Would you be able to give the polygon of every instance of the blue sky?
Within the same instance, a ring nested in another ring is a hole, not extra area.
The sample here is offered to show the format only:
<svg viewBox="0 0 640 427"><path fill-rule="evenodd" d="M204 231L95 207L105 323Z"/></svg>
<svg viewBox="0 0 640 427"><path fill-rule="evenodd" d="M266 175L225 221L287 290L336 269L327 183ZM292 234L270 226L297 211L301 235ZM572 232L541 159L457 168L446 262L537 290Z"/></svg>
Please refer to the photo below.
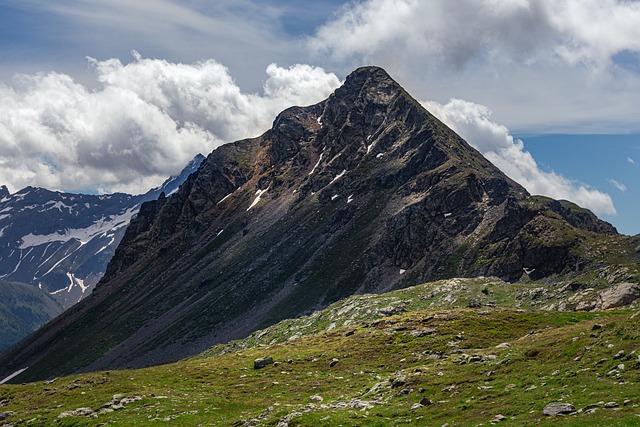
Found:
<svg viewBox="0 0 640 427"><path fill-rule="evenodd" d="M167 0L3 0L0 10L0 182L14 191L31 184L55 189L141 192L179 170L197 152L207 153L222 143L263 133L279 110L293 104L309 104L323 99L357 66L373 64L382 66L422 103L532 193L568 199L589 208L627 234L640 233L638 185L640 170L640 7L639 1L596 0L457 0L376 0L348 1Z"/></svg>

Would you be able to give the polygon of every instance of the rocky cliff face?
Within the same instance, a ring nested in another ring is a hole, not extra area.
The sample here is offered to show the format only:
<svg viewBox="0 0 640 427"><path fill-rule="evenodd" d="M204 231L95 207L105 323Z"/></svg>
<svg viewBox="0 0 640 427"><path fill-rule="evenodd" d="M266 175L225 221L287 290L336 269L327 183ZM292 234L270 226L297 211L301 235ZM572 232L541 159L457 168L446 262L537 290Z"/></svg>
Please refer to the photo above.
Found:
<svg viewBox="0 0 640 427"><path fill-rule="evenodd" d="M264 135L219 147L173 196L144 204L135 220L130 225L103 278L93 295L13 349L8 369L30 366L17 380L40 378L79 370L139 366L169 361L203 350L213 344L240 337L283 318L303 314L354 293L383 291L446 277L492 275L513 282L525 276L535 279L582 269L590 262L582 249L591 235L617 233L613 227L574 205L531 196L416 102L380 68L369 67L356 70L332 96L315 106L291 108L281 113Z"/></svg>

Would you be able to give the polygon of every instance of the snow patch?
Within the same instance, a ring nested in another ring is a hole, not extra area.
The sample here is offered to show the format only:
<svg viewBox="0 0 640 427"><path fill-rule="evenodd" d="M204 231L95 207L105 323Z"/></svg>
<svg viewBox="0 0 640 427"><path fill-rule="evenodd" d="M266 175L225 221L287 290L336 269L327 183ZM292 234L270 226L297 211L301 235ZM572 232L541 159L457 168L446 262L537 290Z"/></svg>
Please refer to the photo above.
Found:
<svg viewBox="0 0 640 427"><path fill-rule="evenodd" d="M338 198L339 196L340 195L336 194L332 196L331 199L332 201Z"/></svg>
<svg viewBox="0 0 640 427"><path fill-rule="evenodd" d="M353 200L353 194L351 195L349 195L347 200L347 204L351 203Z"/></svg>
<svg viewBox="0 0 640 427"><path fill-rule="evenodd" d="M445 213L444 216L446 218L452 215L452 213Z"/></svg>
<svg viewBox="0 0 640 427"><path fill-rule="evenodd" d="M384 156L386 154L384 153L379 153L376 155L376 159L377 157L378 159Z"/></svg>
<svg viewBox="0 0 640 427"><path fill-rule="evenodd" d="M401 275L405 273L407 271L404 269L400 269L399 274Z"/></svg>
<svg viewBox="0 0 640 427"><path fill-rule="evenodd" d="M234 192L230 193L225 196L219 201L218 200L217 205L219 205L221 203L233 194L233 193Z"/></svg>
<svg viewBox="0 0 640 427"><path fill-rule="evenodd" d="M247 209L247 211L248 211L252 208L258 204L261 199L261 196L268 191L269 188L268 188L264 190L257 190L255 194L256 194L256 197L252 203Z"/></svg>
<svg viewBox="0 0 640 427"><path fill-rule="evenodd" d="M67 205L60 201L50 201L46 203L43 205L47 208L44 210L50 210L55 209L57 208L62 214L62 209L64 208L68 210L70 214L73 213L73 206L71 206Z"/></svg>
<svg viewBox="0 0 640 427"><path fill-rule="evenodd" d="M535 268L531 269L529 269L525 267L526 268L523 268L524 273L528 275L532 273L536 270Z"/></svg>
<svg viewBox="0 0 640 427"><path fill-rule="evenodd" d="M32 233L22 237L22 242L19 248L24 249L56 241L65 242L74 239L79 241L82 246L95 237L109 231L114 231L128 225L132 218L137 212L137 206L126 210L125 212L118 215L111 215L107 218L103 217L87 228L75 229L66 229L61 233L57 231L51 234L45 235L35 235Z"/></svg>
<svg viewBox="0 0 640 427"><path fill-rule="evenodd" d="M320 154L319 158L317 162L311 171L308 175L312 175L315 171L316 169L319 165L322 159L324 152L324 151Z"/></svg>
<svg viewBox="0 0 640 427"><path fill-rule="evenodd" d="M13 378L17 376L28 369L28 367L26 367L24 368L19 370L8 376L1 381L0 380L0 384L4 384Z"/></svg>
<svg viewBox="0 0 640 427"><path fill-rule="evenodd" d="M330 185L332 184L342 177L347 172L346 169L345 169L332 180L329 184Z"/></svg>
<svg viewBox="0 0 640 427"><path fill-rule="evenodd" d="M9 228L7 227L9 226L6 226L1 229L0 230L0 238L3 237L5 229Z"/></svg>
<svg viewBox="0 0 640 427"><path fill-rule="evenodd" d="M0 220L2 220L11 216L12 215L4 214L2 215L0 215Z"/></svg>
<svg viewBox="0 0 640 427"><path fill-rule="evenodd" d="M112 237L109 243L98 250L94 255L94 256L98 254L103 251L109 247L114 243L115 239L115 238Z"/></svg>
<svg viewBox="0 0 640 427"><path fill-rule="evenodd" d="M216 237L220 236L224 231L224 229L221 229L216 235Z"/></svg>
<svg viewBox="0 0 640 427"><path fill-rule="evenodd" d="M323 123L322 122L322 118L323 116L322 115L317 118L317 122L321 127Z"/></svg>

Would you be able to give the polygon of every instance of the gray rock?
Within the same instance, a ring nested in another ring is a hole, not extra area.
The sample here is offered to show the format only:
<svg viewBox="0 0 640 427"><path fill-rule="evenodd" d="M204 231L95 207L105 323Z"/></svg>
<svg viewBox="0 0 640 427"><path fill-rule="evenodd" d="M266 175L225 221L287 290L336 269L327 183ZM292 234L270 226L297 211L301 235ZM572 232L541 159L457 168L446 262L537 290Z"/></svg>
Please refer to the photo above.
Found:
<svg viewBox="0 0 640 427"><path fill-rule="evenodd" d="M309 398L312 402L319 403L320 403L324 400L321 396L317 395L314 395Z"/></svg>
<svg viewBox="0 0 640 427"><path fill-rule="evenodd" d="M93 409L87 407L83 407L75 410L69 411L65 411L58 415L58 418L61 419L67 417L80 417L85 416L95 418L98 416Z"/></svg>
<svg viewBox="0 0 640 427"><path fill-rule="evenodd" d="M495 347L498 348L510 348L511 346L511 344L507 342L499 344Z"/></svg>
<svg viewBox="0 0 640 427"><path fill-rule="evenodd" d="M604 404L604 408L609 408L607 409L615 408L619 406L619 404L615 402L608 402Z"/></svg>
<svg viewBox="0 0 640 427"><path fill-rule="evenodd" d="M559 402L555 402L547 405L543 410L544 415L551 416L556 416L570 414L576 412L575 407L571 404Z"/></svg>
<svg viewBox="0 0 640 427"><path fill-rule="evenodd" d="M626 306L630 304L639 298L640 298L640 285L633 283L621 283L601 293L602 309L608 309Z"/></svg>
<svg viewBox="0 0 640 427"><path fill-rule="evenodd" d="M399 376L391 380L391 386L392 388L396 388L402 386L406 383L406 381L405 377L401 376Z"/></svg>
<svg viewBox="0 0 640 427"><path fill-rule="evenodd" d="M625 356L625 351L623 350L621 350L613 356L613 359L616 360L620 359Z"/></svg>
<svg viewBox="0 0 640 427"><path fill-rule="evenodd" d="M12 415L13 415L13 412L9 411L4 412L0 413L0 421L2 421L6 419Z"/></svg>
<svg viewBox="0 0 640 427"><path fill-rule="evenodd" d="M329 366L329 367L333 367L336 366L339 361L339 359L333 358L330 363Z"/></svg>
<svg viewBox="0 0 640 427"><path fill-rule="evenodd" d="M498 414L490 421L492 424L504 421L508 418L501 414Z"/></svg>
<svg viewBox="0 0 640 427"><path fill-rule="evenodd" d="M254 369L260 369L274 363L274 362L272 357L261 357L263 358L258 358L254 360Z"/></svg>
<svg viewBox="0 0 640 427"><path fill-rule="evenodd" d="M416 410L423 407L425 406L419 403L414 403L411 408L411 410Z"/></svg>

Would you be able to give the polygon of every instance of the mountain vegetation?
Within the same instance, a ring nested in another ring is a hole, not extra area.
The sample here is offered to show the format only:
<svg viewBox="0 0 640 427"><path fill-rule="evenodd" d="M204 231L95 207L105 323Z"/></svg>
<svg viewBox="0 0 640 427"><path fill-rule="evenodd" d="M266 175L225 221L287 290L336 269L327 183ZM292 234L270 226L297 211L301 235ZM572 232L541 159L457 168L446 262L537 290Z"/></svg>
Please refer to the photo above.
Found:
<svg viewBox="0 0 640 427"><path fill-rule="evenodd" d="M367 294L350 297L311 315L285 321L256 332L245 339L213 347L207 352L176 363L136 370L101 371L21 385L0 386L0 416L13 425L89 425L280 426L300 426L497 425L628 426L637 425L640 390L637 383L640 368L637 321L638 306L601 312L540 310L536 303L539 284L510 284L496 279L452 279L382 294Z"/></svg>

